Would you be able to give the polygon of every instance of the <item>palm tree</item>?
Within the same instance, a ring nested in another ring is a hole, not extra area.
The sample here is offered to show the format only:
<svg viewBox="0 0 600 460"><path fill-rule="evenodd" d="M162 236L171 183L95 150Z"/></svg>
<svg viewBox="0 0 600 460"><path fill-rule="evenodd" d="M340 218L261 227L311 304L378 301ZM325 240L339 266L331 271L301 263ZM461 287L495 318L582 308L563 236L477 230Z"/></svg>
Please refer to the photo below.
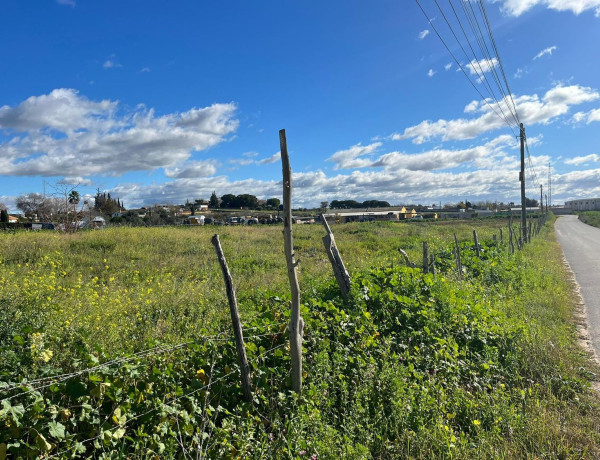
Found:
<svg viewBox="0 0 600 460"><path fill-rule="evenodd" d="M80 200L80 193L75 190L73 190L69 193L68 198L68 202L73 205L73 209L75 221L77 221L77 211L76 207ZM68 217L68 211L67 214L67 223L70 224Z"/></svg>

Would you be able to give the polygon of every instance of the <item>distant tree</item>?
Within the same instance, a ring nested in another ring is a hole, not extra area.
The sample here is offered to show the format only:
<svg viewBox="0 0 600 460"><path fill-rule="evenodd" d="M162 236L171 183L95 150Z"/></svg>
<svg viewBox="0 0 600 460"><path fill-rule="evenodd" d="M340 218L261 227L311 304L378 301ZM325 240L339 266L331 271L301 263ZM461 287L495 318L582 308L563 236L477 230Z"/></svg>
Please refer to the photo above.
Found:
<svg viewBox="0 0 600 460"><path fill-rule="evenodd" d="M3 223L8 223L9 221L9 215L7 210L5 209L1 209L0 212L0 222Z"/></svg>
<svg viewBox="0 0 600 460"><path fill-rule="evenodd" d="M325 210L329 207L329 202L327 201L322 201L320 204L320 209L324 211Z"/></svg>
<svg viewBox="0 0 600 460"><path fill-rule="evenodd" d="M525 197L525 203L526 207L537 207L539 204L540 203L536 200Z"/></svg>
<svg viewBox="0 0 600 460"><path fill-rule="evenodd" d="M237 206L236 207L244 208L249 209L254 209L258 207L258 199L256 196L249 194L244 194L240 195L237 195L235 202Z"/></svg>
<svg viewBox="0 0 600 460"><path fill-rule="evenodd" d="M217 196L215 191L213 191L210 198L209 203L209 208L214 209L218 208L219 206L219 199Z"/></svg>
<svg viewBox="0 0 600 460"><path fill-rule="evenodd" d="M330 208L333 209L345 209L358 208L362 207L362 203L358 202L354 200L333 200L330 204Z"/></svg>
<svg viewBox="0 0 600 460"><path fill-rule="evenodd" d="M266 204L267 208L272 209L278 209L280 204L280 200L277 198L270 198L266 200Z"/></svg>
<svg viewBox="0 0 600 460"><path fill-rule="evenodd" d="M230 208L235 207L235 202L236 196L232 194L226 194L222 196L221 197L221 207L224 208Z"/></svg>
<svg viewBox="0 0 600 460"><path fill-rule="evenodd" d="M24 215L32 219L36 216L40 214L40 210L44 208L43 207L45 201L44 196L38 193L29 193L29 194L18 196L16 200L16 207L23 212Z"/></svg>
<svg viewBox="0 0 600 460"><path fill-rule="evenodd" d="M385 201L373 200L367 200L362 203L363 208L364 207L370 208L385 207L389 207L391 206L389 202Z"/></svg>
<svg viewBox="0 0 600 460"><path fill-rule="evenodd" d="M94 209L100 213L109 216L116 212L120 211L121 207L118 199L113 199L110 195L110 193L100 193L99 188L96 195L94 199Z"/></svg>
<svg viewBox="0 0 600 460"><path fill-rule="evenodd" d="M0 202L0 210L7 210L7 206L4 203Z"/></svg>

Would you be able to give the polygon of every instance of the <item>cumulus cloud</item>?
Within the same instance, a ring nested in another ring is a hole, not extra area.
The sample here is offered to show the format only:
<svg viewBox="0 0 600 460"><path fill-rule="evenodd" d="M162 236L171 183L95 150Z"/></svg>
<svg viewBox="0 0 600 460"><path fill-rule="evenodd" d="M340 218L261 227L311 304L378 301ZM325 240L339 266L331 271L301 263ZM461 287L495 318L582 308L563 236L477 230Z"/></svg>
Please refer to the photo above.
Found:
<svg viewBox="0 0 600 460"><path fill-rule="evenodd" d="M502 3L501 9L505 13L514 16L519 16L525 12L538 5L558 11L570 11L577 15L589 10L595 10L596 15L598 15L600 10L600 0L495 0Z"/></svg>
<svg viewBox="0 0 600 460"><path fill-rule="evenodd" d="M453 65L453 63L451 62L447 64L444 67L445 70L447 71L451 69Z"/></svg>
<svg viewBox="0 0 600 460"><path fill-rule="evenodd" d="M473 101L466 106L465 113L480 114L475 118L462 118L451 120L440 119L436 121L425 120L418 124L407 128L401 133L394 133L389 137L394 140L411 139L414 143L419 144L438 138L444 141L472 139L481 134L504 127L505 123L489 106L495 102ZM567 113L572 106L600 99L600 93L592 88L576 85L564 86L559 84L540 97L536 94L532 95L526 95L514 98L519 116L522 122L529 125L536 124L547 124L553 121L558 117ZM505 98L500 101L506 114L512 105L510 99ZM497 113L498 108L494 107Z"/></svg>
<svg viewBox="0 0 600 460"><path fill-rule="evenodd" d="M552 46L547 48L546 48L541 51L535 56L534 55L533 60L536 60L546 55L552 55L552 52L556 50L557 48L556 46Z"/></svg>
<svg viewBox="0 0 600 460"><path fill-rule="evenodd" d="M91 186L94 182L90 179L79 176L80 177L65 177L59 181L58 182L59 185L74 185Z"/></svg>
<svg viewBox="0 0 600 460"><path fill-rule="evenodd" d="M436 73L433 69L429 69L428 73L427 74L428 77L432 77Z"/></svg>
<svg viewBox="0 0 600 460"><path fill-rule="evenodd" d="M271 164L276 162L280 160L281 156L280 152L278 152L273 155L269 157L265 158L262 159L257 161L257 164Z"/></svg>
<svg viewBox="0 0 600 460"><path fill-rule="evenodd" d="M499 61L495 56L491 59L473 60L466 65L466 67L469 71L471 75L477 75L478 77L477 81L480 82L484 80L484 74L490 72L499 65Z"/></svg>
<svg viewBox="0 0 600 460"><path fill-rule="evenodd" d="M353 146L348 149L337 151L330 157L327 160L335 163L334 169L355 169L370 166L373 162L367 158L359 158L368 155L369 155L376 151L382 144L381 142L376 142L365 146L359 143Z"/></svg>
<svg viewBox="0 0 600 460"><path fill-rule="evenodd" d="M174 178L183 178L206 177L216 174L219 163L213 159L201 161L190 161L178 167L170 168L165 168L164 172L167 177Z"/></svg>
<svg viewBox="0 0 600 460"><path fill-rule="evenodd" d="M236 105L232 103L219 103L203 108L193 108L181 113L174 113L157 116L154 110L140 106L128 113L120 113L118 101L91 101L72 89L57 89L46 95L33 96L14 107L6 106L0 107L0 130L4 131L6 141L0 144L0 175L88 176L100 174L117 176L132 171L145 171L160 168L172 168L188 160L197 152L205 150L223 141L237 129L238 122L235 118Z"/></svg>
<svg viewBox="0 0 600 460"><path fill-rule="evenodd" d="M600 108L585 112L578 112L573 115L573 121L578 123L580 122L584 122L588 124L595 121L600 121Z"/></svg>
<svg viewBox="0 0 600 460"><path fill-rule="evenodd" d="M427 36L428 36L430 32L428 29L424 29L426 30L421 31L418 36L419 39L422 40Z"/></svg>
<svg viewBox="0 0 600 460"><path fill-rule="evenodd" d="M591 154L583 156L579 156L564 160L564 163L568 165L573 165L577 166L583 164L594 162L600 162L600 155L596 154Z"/></svg>

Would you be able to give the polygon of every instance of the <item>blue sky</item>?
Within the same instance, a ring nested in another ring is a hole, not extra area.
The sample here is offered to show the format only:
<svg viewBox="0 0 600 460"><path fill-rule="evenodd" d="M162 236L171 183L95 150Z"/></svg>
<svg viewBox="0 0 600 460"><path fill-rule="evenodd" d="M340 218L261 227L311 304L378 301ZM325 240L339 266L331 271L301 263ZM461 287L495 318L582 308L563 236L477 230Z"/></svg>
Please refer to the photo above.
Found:
<svg viewBox="0 0 600 460"><path fill-rule="evenodd" d="M281 196L278 130L285 127L295 181L294 206L312 206L335 199L382 199L394 204L454 202L460 200L519 201L519 147L513 131L483 101L473 85L486 97L484 75L493 86L492 69L501 70L498 62L463 53L433 0L420 2L433 21L430 25L415 1L331 1L195 2L49 0L36 2L3 1L0 24L0 201L16 212L15 197L30 192L51 192L63 184L74 184L82 195L93 195L98 188L122 199L127 207L208 198L214 189L218 195L252 193L263 199ZM547 187L548 163L552 163L553 202L559 203L572 198L600 196L600 0L498 0L484 3L519 117L526 127L532 167L528 168L528 196L539 197L539 183ZM435 25L473 83L468 80L434 32ZM449 2L438 2L451 20Z"/></svg>

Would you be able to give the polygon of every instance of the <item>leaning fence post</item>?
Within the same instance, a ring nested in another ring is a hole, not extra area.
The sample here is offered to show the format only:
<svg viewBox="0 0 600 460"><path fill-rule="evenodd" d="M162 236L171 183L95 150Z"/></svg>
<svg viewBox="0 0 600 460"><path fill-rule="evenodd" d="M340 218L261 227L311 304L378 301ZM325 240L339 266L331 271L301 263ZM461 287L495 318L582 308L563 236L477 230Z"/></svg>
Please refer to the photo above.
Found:
<svg viewBox="0 0 600 460"><path fill-rule="evenodd" d="M503 229L501 228L499 228L500 238L500 243L503 243Z"/></svg>
<svg viewBox="0 0 600 460"><path fill-rule="evenodd" d="M457 238L456 233L454 233L454 237L456 249L456 260L457 268L459 276L459 279L462 279L462 268L461 255L460 246Z"/></svg>
<svg viewBox="0 0 600 460"><path fill-rule="evenodd" d="M428 249L428 245L426 241L423 241L423 272L425 273L429 273L429 262Z"/></svg>
<svg viewBox="0 0 600 460"><path fill-rule="evenodd" d="M283 202L284 228L283 232L284 238L284 248L286 259L292 299L291 304L291 313L289 330L290 342L291 372L292 389L299 394L302 390L302 347L303 321L300 315L300 290L297 273L297 265L293 250L292 217L292 175L287 148L285 129L279 131L283 179Z"/></svg>
<svg viewBox="0 0 600 460"><path fill-rule="evenodd" d="M229 303L231 317L240 367L242 380L241 382L245 397L248 402L252 402L252 392L249 369L243 336L242 327L239 315L235 291L232 278L227 263L226 259L221 246L218 234L215 234L211 240L217 254L225 282L226 291Z"/></svg>
<svg viewBox="0 0 600 460"><path fill-rule="evenodd" d="M415 264L410 262L408 255L403 249L399 248L398 250L400 253L404 258L407 266L413 268L415 267Z"/></svg>
<svg viewBox="0 0 600 460"><path fill-rule="evenodd" d="M322 238L329 259L333 268L334 274L341 291L343 298L347 302L349 298L351 286L351 280L348 272L344 264L334 239L334 236L323 214L321 214L321 218L328 234Z"/></svg>
<svg viewBox="0 0 600 460"><path fill-rule="evenodd" d="M473 230L474 243L477 257L480 257L480 250L479 245L478 238L476 230Z"/></svg>

